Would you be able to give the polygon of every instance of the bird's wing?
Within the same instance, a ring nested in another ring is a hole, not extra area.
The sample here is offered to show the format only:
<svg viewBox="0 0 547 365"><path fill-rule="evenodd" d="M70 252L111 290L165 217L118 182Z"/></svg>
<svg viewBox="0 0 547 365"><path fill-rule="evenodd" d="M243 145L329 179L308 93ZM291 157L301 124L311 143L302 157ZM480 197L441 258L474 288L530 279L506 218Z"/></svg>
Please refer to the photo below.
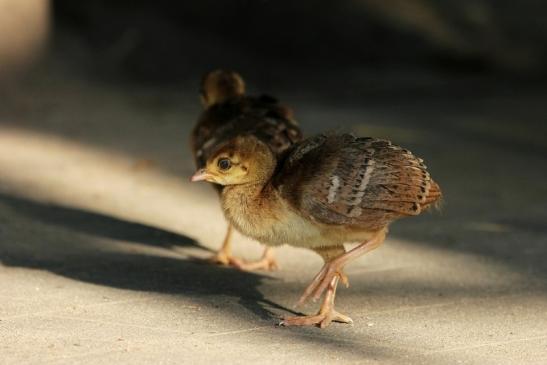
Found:
<svg viewBox="0 0 547 365"><path fill-rule="evenodd" d="M440 197L440 191L437 184L431 179L422 160L416 157L409 151L396 146L385 140L370 138L356 138L351 135L321 135L306 140L293 148L274 178L274 184L282 194L298 212L312 220L327 224L339 224L373 229L380 228L400 216L419 214L424 208Z"/></svg>

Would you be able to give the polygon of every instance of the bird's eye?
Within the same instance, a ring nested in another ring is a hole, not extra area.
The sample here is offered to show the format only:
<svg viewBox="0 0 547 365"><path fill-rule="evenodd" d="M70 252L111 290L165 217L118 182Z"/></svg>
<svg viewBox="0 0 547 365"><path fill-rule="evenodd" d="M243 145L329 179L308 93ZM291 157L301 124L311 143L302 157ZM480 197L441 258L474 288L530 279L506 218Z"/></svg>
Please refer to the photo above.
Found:
<svg viewBox="0 0 547 365"><path fill-rule="evenodd" d="M231 162L229 159L225 158L218 160L218 167L222 170L228 170L231 166Z"/></svg>

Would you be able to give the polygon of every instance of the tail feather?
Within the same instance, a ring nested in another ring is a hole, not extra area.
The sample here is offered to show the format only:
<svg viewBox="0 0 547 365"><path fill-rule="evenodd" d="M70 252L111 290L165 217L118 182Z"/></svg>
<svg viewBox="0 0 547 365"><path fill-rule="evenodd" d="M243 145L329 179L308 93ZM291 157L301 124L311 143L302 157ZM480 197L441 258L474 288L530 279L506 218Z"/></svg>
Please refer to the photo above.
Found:
<svg viewBox="0 0 547 365"><path fill-rule="evenodd" d="M428 208L432 205L437 209L441 209L440 208L442 201L442 193L440 189L440 187L435 181L431 180L431 185L428 194L425 199L424 203L422 203L422 207L423 209Z"/></svg>

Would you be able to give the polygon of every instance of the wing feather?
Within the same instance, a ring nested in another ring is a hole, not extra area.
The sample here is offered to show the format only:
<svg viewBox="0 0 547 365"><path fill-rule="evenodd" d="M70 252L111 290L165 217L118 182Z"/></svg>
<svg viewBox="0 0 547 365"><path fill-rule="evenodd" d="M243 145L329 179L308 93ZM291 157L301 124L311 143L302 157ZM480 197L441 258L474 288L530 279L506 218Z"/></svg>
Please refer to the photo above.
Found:
<svg viewBox="0 0 547 365"><path fill-rule="evenodd" d="M386 140L370 138L356 138L347 134L342 135L320 135L306 140L293 148L276 177L276 183L283 195L297 209L313 220L326 224L336 224L353 225L372 229L380 227L401 216L416 215L440 198L441 194L439 187L431 178L423 161L415 156L409 151L393 144Z"/></svg>

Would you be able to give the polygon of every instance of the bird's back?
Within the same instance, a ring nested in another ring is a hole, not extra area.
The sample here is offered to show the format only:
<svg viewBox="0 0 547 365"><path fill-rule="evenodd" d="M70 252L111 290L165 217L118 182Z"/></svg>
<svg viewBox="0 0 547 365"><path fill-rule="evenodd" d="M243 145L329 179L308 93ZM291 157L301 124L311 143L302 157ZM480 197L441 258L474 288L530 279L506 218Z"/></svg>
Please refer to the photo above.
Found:
<svg viewBox="0 0 547 365"><path fill-rule="evenodd" d="M239 135L253 134L265 142L277 156L281 155L295 143L302 139L302 134L297 124L292 118L292 113L290 109L277 102L274 98L264 95L259 97L251 97L243 96L210 106L201 115L193 131L191 144L195 159L196 167L200 168L204 166L212 151L219 145Z"/></svg>

